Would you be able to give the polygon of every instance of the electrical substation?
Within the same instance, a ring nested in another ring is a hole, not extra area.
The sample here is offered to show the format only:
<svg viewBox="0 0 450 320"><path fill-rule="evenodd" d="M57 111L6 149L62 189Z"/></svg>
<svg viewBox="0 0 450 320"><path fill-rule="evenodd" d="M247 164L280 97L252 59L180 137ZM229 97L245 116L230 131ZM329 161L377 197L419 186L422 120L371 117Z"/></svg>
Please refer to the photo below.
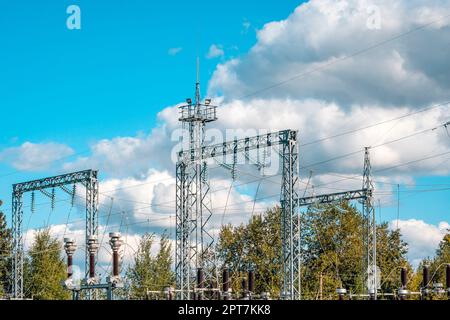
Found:
<svg viewBox="0 0 450 320"><path fill-rule="evenodd" d="M385 298L390 295L379 291L379 272L377 266L377 245L376 219L374 205L374 187L370 157L370 147L364 148L364 159L361 159L362 185L359 189L307 196L300 196L300 146L301 132L288 129L207 145L205 130L218 119L217 108L211 99L201 99L200 84L197 76L194 99L187 99L185 104L179 108L180 113L179 120L188 133L187 149L179 151L175 169L176 176L175 211L175 286L148 293L163 297L168 300L200 300L204 299L225 300L241 299L246 300L267 299L302 300L301 274L302 268L300 210L311 205L337 203L344 201L357 201L361 206L363 226L362 240L364 257L362 273L366 284L363 292L351 293L345 288L336 288L336 295L339 300L356 299L376 300ZM209 169L209 164L214 161L231 173L229 180L236 181L238 158L244 158L246 164L257 168L262 175L264 168L259 158L270 153L276 154L279 160L281 187L279 191L279 203L281 211L282 272L281 277L281 293L279 297L272 297L266 292L255 292L255 276L257 269L249 268L243 280L240 293L231 290L231 271L226 267L219 269L214 252L215 238L212 234L210 225L213 214ZM114 290L124 287L121 275L121 249L124 243L122 235L117 232L108 233L111 252L112 270L104 282L97 274L97 266L99 247L99 188L98 171L90 169L13 185L12 202L13 232L12 299L24 299L24 250L23 227L24 211L23 199L25 194L31 193L31 211L35 210L35 193L40 193L51 200L52 209L55 205L55 189L60 189L72 199L71 206L75 204L78 186L84 188L85 231L84 243L76 243L75 239L69 236L63 238L68 267L67 278L61 285L72 294L72 299L114 299ZM397 299L405 300L417 295L424 299L431 293L450 296L450 263L446 268L446 284L432 284L427 265L423 269L423 286L420 292L411 292L406 289L407 279L406 269L402 268L398 275L403 285L390 294ZM84 251L84 278L77 282L73 280L73 255L80 250ZM251 153L257 153L257 160L252 159ZM107 295L99 295L102 290Z"/></svg>

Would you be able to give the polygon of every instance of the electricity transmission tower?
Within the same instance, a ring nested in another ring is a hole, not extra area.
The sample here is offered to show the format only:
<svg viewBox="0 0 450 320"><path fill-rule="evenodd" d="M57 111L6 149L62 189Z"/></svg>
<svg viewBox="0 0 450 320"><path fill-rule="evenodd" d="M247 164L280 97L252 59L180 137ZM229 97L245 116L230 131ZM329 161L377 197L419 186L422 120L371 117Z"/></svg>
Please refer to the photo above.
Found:
<svg viewBox="0 0 450 320"><path fill-rule="evenodd" d="M23 195L28 192L32 193L32 201L34 201L34 192L39 191L51 199L52 209L54 208L55 198L55 188L60 188L71 196L73 206L76 190L75 184L79 183L83 184L86 190L86 242L91 235L98 236L98 171L87 170L78 172L52 177L16 184L13 185L12 201L12 225L13 229L12 272L12 297L16 299L24 299L23 282L24 250L22 225L23 219ZM89 254L86 250L85 262L86 278L88 277L89 269ZM73 189L69 190L66 186L73 185ZM32 203L32 210L35 205ZM46 190L51 189L51 193Z"/></svg>
<svg viewBox="0 0 450 320"><path fill-rule="evenodd" d="M194 101L187 99L187 105L181 107L181 115L179 119L183 124L184 130L188 125L189 139L189 148L190 152L187 161L179 161L176 166L176 277L177 289L181 290L180 299L190 299L192 286L192 272L199 268L203 269L206 275L205 281L212 281L215 264L212 250L213 250L214 239L208 231L206 227L212 215L208 194L210 189L207 174L207 164L204 158L203 149L205 138L205 123L217 121L216 112L216 106L211 106L211 99L206 99L202 104L200 93L199 71L197 66L197 77Z"/></svg>
<svg viewBox="0 0 450 320"><path fill-rule="evenodd" d="M337 203L344 201L357 200L361 201L363 206L362 211L362 220L363 224L362 228L363 248L363 267L362 271L363 279L368 286L363 286L365 293L369 292L371 299L376 299L378 286L376 258L376 227L375 212L373 204L373 185L371 171L371 166L369 148L366 146L364 158L363 183L362 189L345 191L341 192L325 194L299 198L295 200L298 207L307 207L311 205Z"/></svg>
<svg viewBox="0 0 450 320"><path fill-rule="evenodd" d="M189 149L179 152L176 168L176 287L179 299L191 299L194 288L194 274L197 269L203 269L205 282L214 283L214 276L216 267L214 259L214 239L208 231L208 224L212 215L209 194L210 189L207 176L207 160L220 157L225 160L228 155L232 155L234 168L237 161L237 155L242 152L248 161L250 151L277 146L281 146L281 160L282 178L281 199L282 221L283 263L284 278L283 283L287 298L298 297L299 260L298 221L294 199L298 197L297 191L298 177L298 152L297 131L286 130L212 145L205 145L205 124L217 120L216 111L216 106L211 105L210 98L201 103L200 86L197 70L197 77L195 97L194 101L187 99L187 105L181 107L181 115L179 119L184 126L188 126L188 135Z"/></svg>
<svg viewBox="0 0 450 320"><path fill-rule="evenodd" d="M364 278L367 282L367 290L371 298L376 300L377 298L378 283L377 274L376 228L376 219L373 201L373 186L371 170L370 156L369 149L371 148L366 147L365 150L363 179L363 188L366 192L363 202L363 221L364 225L363 232L363 247L364 251L363 260L363 272Z"/></svg>
<svg viewBox="0 0 450 320"><path fill-rule="evenodd" d="M280 198L281 212L282 268L282 299L296 300L301 298L300 271L301 267L299 207L319 203L328 203L346 200L360 199L363 203L364 237L364 251L367 256L367 265L376 270L376 241L372 191L371 169L368 148L365 156L363 189L303 198L298 196L299 168L298 131L286 130L210 145L205 145L205 124L217 120L216 111L217 107L212 105L210 99L201 102L200 85L197 72L195 100L187 99L187 105L180 107L180 119L184 128L188 127L188 150L181 150L178 154L178 160L176 166L176 251L175 263L176 267L176 290L178 299L192 299L195 285L195 272L202 268L205 284L215 284L216 266L214 256L214 239L208 231L208 224L212 215L209 193L210 189L207 172L208 168L207 160L222 157L226 163L227 156L231 155L233 160L231 168L235 167L238 154L244 154L248 163L250 151L270 148L280 146L281 172L281 194ZM374 279L366 267L364 274L369 281Z"/></svg>

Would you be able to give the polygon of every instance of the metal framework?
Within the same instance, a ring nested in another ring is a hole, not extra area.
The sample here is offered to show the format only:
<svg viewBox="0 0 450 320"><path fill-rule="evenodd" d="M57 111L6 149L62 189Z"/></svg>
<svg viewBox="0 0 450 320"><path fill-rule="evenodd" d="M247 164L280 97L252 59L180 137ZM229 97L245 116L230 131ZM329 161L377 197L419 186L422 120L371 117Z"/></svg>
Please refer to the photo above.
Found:
<svg viewBox="0 0 450 320"><path fill-rule="evenodd" d="M237 154L242 152L249 160L249 151L278 145L282 146L282 178L281 199L282 221L283 260L284 270L286 275L283 279L285 288L291 287L293 282L298 279L298 269L297 265L299 248L299 242L297 238L298 228L295 200L298 196L297 192L298 174L298 152L297 131L287 130L206 146L204 132L206 123L217 120L215 106L211 106L208 100L201 104L200 95L200 87L197 75L196 91L194 104L189 98L186 105L181 107L180 121L189 126L189 150L179 151L176 172L176 287L179 299L192 299L195 271L200 268L203 270L206 284L213 282L216 274L213 248L214 240L208 231L207 225L212 215L209 193L210 189L207 176L207 160L223 156L224 161L228 155L233 155L233 169L236 164Z"/></svg>
<svg viewBox="0 0 450 320"><path fill-rule="evenodd" d="M59 187L67 193L66 185L73 185L80 183L84 185L86 190L86 241L90 235L98 235L98 171L90 170L83 171L46 178L13 185L12 200L13 253L12 262L12 297L16 299L24 299L23 284L23 257L24 259L23 244L22 225L23 219L23 195L29 192L40 191L47 195L46 189L52 189L52 208L54 201L54 189ZM85 265L86 277L89 271L88 265L89 261L89 254L86 250Z"/></svg>
<svg viewBox="0 0 450 320"><path fill-rule="evenodd" d="M243 153L248 160L250 150L282 146L280 151L282 176L280 201L281 207L281 226L283 275L281 286L283 299L301 299L301 284L300 219L298 208L316 203L329 203L338 201L359 199L363 202L364 246L367 257L367 266L371 266L372 270L376 270L376 242L374 212L373 208L371 171L368 147L365 154L363 186L362 190L356 190L310 197L298 198L299 170L298 131L285 130L212 145L205 145L205 124L217 120L215 106L211 106L209 98L202 104L200 98L200 86L197 75L195 101L187 100L188 104L181 107L180 121L189 126L189 149L179 151L176 169L176 290L179 299L191 299L194 291L195 273L198 269L203 269L206 284L214 282L215 265L213 249L214 239L208 232L207 225L212 215L210 204L207 160L222 157L225 163L228 155L233 155L232 175L234 180L234 170L238 153ZM369 275L368 267L364 273L367 279L374 279Z"/></svg>
<svg viewBox="0 0 450 320"><path fill-rule="evenodd" d="M295 206L304 207L316 204L323 204L334 203L344 201L359 200L363 203L362 215L363 227L362 231L363 243L363 268L362 272L363 278L367 283L367 291L362 293L369 293L371 298L377 299L377 280L376 251L376 227L375 212L373 204L373 185L371 173L371 167L369 149L368 146L365 150L363 177L363 185L362 189L358 190L347 191L306 197L295 199ZM295 293L300 290L300 279L291 288L291 292ZM296 263L301 264L300 260L300 254L296 252ZM296 274L300 275L300 269ZM298 289L294 287L298 283Z"/></svg>
<svg viewBox="0 0 450 320"><path fill-rule="evenodd" d="M201 150L204 145L205 137L205 124L216 120L216 107L211 105L209 100L205 100L203 104L200 99L200 92L199 71L197 65L197 76L195 96L195 100L187 99L187 105L181 106L179 121L183 122L183 127L188 126L189 134L189 161L178 161L176 167L176 270L176 282L181 294L178 298L185 299L190 299L193 282L191 268L202 268L205 272L205 281L213 281L215 265L212 252L214 240L206 227L212 215L208 194L210 189L207 174L207 164L204 160Z"/></svg>

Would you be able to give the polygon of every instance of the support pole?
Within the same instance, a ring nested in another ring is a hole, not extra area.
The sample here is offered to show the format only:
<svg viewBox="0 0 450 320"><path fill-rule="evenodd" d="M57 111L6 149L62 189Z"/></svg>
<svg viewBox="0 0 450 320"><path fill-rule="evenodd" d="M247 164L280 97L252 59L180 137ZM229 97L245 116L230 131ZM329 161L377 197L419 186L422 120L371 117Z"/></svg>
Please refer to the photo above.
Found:
<svg viewBox="0 0 450 320"><path fill-rule="evenodd" d="M281 234L282 246L283 268L283 274L281 292L282 290L282 299L293 300L300 298L300 289L299 285L300 281L300 240L298 210L298 149L297 132L288 130L279 137L282 142L282 176L281 197L280 201L281 207Z"/></svg>
<svg viewBox="0 0 450 320"><path fill-rule="evenodd" d="M363 203L363 248L364 252L363 259L363 271L364 279L367 283L367 291L371 300L376 300L377 298L378 283L377 279L376 248L376 227L375 212L373 204L373 183L372 179L369 147L365 147L365 151L363 180L363 190L365 190L365 195Z"/></svg>
<svg viewBox="0 0 450 320"><path fill-rule="evenodd" d="M96 277L95 269L96 259L96 255L99 247L97 237L98 236L92 235L88 237L87 245L87 249L86 251L88 255L89 259L89 276L86 280L86 285L91 286L98 284L98 280ZM90 300L95 300L96 298L96 294L95 289L89 289L87 292L87 298Z"/></svg>
<svg viewBox="0 0 450 320"><path fill-rule="evenodd" d="M398 292L398 293L400 300L406 300L409 294L409 292L407 289L407 272L406 268L402 268L401 271L401 286Z"/></svg>
<svg viewBox="0 0 450 320"><path fill-rule="evenodd" d="M425 265L423 267L423 271L422 290L422 298L423 300L427 300L429 295L429 281L430 283L429 274L429 266Z"/></svg>
<svg viewBox="0 0 450 320"><path fill-rule="evenodd" d="M72 277L73 273L73 256L77 248L77 245L75 244L75 240L71 238L64 238L64 244L65 242L64 248L67 255L67 278L69 279Z"/></svg>
<svg viewBox="0 0 450 320"><path fill-rule="evenodd" d="M446 267L446 285L448 300L450 300L450 264L447 264Z"/></svg>
<svg viewBox="0 0 450 320"><path fill-rule="evenodd" d="M223 300L228 300L230 299L229 292L230 287L229 284L229 272L228 268L224 268L223 270L222 279L222 286L223 296Z"/></svg>
<svg viewBox="0 0 450 320"><path fill-rule="evenodd" d="M248 300L248 296L247 281L244 276L241 282L242 294L242 300Z"/></svg>
<svg viewBox="0 0 450 320"><path fill-rule="evenodd" d="M113 254L113 272L112 276L108 280L109 287L108 290L109 300L114 300L113 290L119 287L123 287L123 283L120 274L120 265L119 252L123 242L121 239L121 234L117 232L113 232L109 234L110 239L109 243L111 247Z"/></svg>
<svg viewBox="0 0 450 320"><path fill-rule="evenodd" d="M254 287L255 275L253 270L251 268L248 272L248 296L251 301L252 299L252 298L254 294Z"/></svg>
<svg viewBox="0 0 450 320"><path fill-rule="evenodd" d="M197 300L203 300L204 281L204 273L202 268L198 268L197 273L197 287L198 291L197 294Z"/></svg>

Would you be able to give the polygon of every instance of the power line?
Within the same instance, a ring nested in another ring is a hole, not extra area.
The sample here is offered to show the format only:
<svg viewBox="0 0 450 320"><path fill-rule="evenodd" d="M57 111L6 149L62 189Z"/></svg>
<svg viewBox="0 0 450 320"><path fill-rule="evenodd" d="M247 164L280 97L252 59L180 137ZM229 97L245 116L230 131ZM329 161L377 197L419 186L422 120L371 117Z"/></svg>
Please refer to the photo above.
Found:
<svg viewBox="0 0 450 320"><path fill-rule="evenodd" d="M347 135L361 131L381 125L394 121L400 120L408 117L429 111L445 106L447 106L450 102L450 101L447 101L442 103L413 112L394 118L376 123L366 126L351 130L336 134L328 137L322 138L305 143L299 145L302 147L307 146L318 143L328 140Z"/></svg>

